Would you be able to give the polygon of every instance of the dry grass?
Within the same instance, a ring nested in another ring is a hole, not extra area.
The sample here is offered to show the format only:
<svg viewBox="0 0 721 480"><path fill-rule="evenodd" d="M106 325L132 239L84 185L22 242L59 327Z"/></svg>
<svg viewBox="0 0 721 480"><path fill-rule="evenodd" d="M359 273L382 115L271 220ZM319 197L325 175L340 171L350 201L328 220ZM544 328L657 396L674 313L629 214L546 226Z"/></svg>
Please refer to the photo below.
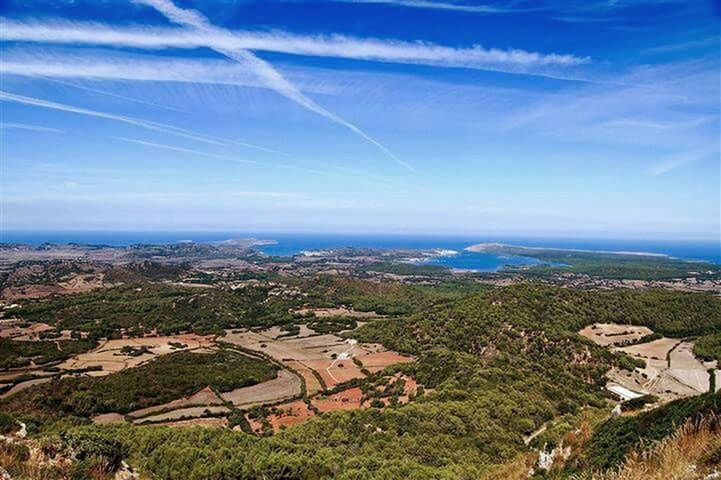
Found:
<svg viewBox="0 0 721 480"><path fill-rule="evenodd" d="M0 478L4 478L3 474L8 473L13 480L69 480L73 478L79 478L74 470L72 461L68 458L61 457L52 459L45 456L35 444L31 442L26 445L0 440ZM83 478L90 480L111 480L115 477L109 464L104 460L99 458L92 461Z"/></svg>
<svg viewBox="0 0 721 480"><path fill-rule="evenodd" d="M489 473L482 477L482 480L526 480L530 477L529 472L531 472L535 466L538 456L536 453L526 453L520 455L514 460L490 471Z"/></svg>
<svg viewBox="0 0 721 480"><path fill-rule="evenodd" d="M21 452L16 445L11 444L3 440L0 443L0 467L11 474L13 480L62 480L69 478L71 470L70 465L66 464L49 465L41 463L37 459L32 457L28 458L26 453Z"/></svg>
<svg viewBox="0 0 721 480"><path fill-rule="evenodd" d="M648 452L631 455L626 462L618 471L592 476L591 480L698 480L703 479L713 472L721 472L721 418L717 416L711 416L695 424L687 423L673 435L661 442L654 448Z"/></svg>

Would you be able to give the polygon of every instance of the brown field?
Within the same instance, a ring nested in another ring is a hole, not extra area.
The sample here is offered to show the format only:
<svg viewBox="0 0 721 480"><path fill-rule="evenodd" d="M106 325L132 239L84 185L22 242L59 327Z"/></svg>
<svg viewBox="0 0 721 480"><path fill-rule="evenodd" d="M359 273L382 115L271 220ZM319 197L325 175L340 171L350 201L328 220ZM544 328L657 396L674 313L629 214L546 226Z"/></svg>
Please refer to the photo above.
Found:
<svg viewBox="0 0 721 480"><path fill-rule="evenodd" d="M687 342L682 342L670 353L671 367L668 371L668 374L678 381L690 387L700 393L708 391L710 386L707 369L693 354L693 343Z"/></svg>
<svg viewBox="0 0 721 480"><path fill-rule="evenodd" d="M30 387L36 385L49 382L52 380L52 377L47 377L43 378L39 378L26 381L14 385L11 389L4 393L0 395L0 399L6 398Z"/></svg>
<svg viewBox="0 0 721 480"><path fill-rule="evenodd" d="M355 387L327 396L320 396L313 399L312 404L321 412L325 412L343 410L349 410L361 408L362 405L363 393L360 388Z"/></svg>
<svg viewBox="0 0 721 480"><path fill-rule="evenodd" d="M662 338L654 341L636 345L619 348L619 350L623 351L633 356L647 359L660 360L665 361L668 352L681 341L671 338Z"/></svg>
<svg viewBox="0 0 721 480"><path fill-rule="evenodd" d="M108 413L106 414L101 414L91 418L92 422L98 424L121 423L125 421L123 415L116 413Z"/></svg>
<svg viewBox="0 0 721 480"><path fill-rule="evenodd" d="M191 350L208 347L214 344L212 336L200 336L193 334L181 334L181 335L109 340L90 352L82 353L66 361L59 365L60 369L69 370L79 369L101 365L103 370L87 373L92 376L103 376L143 364L156 358L156 356L163 355L182 350ZM146 346L151 352L136 356L120 354L120 350L125 346L141 347ZM188 346L183 349L176 349L170 345L170 342L179 342Z"/></svg>
<svg viewBox="0 0 721 480"><path fill-rule="evenodd" d="M154 425L169 427L194 427L217 428L225 428L228 424L228 419L224 417L210 417L206 418L189 419L171 422L160 423Z"/></svg>
<svg viewBox="0 0 721 480"><path fill-rule="evenodd" d="M693 356L693 343L671 338L663 338L652 342L617 349L646 361L646 367L631 374L613 370L611 377L616 382L641 393L648 393L658 396L663 402L707 392L709 388L709 376L706 366Z"/></svg>
<svg viewBox="0 0 721 480"><path fill-rule="evenodd" d="M55 284L32 284L8 287L2 290L1 298L8 300L30 299L46 297L52 295L63 295L83 293L106 286L103 282L104 276L103 272L96 274L76 274L66 281Z"/></svg>
<svg viewBox="0 0 721 480"><path fill-rule="evenodd" d="M11 321L13 322L3 322L0 326L0 338L12 338L18 340L22 339L29 340L34 340L38 338L40 333L42 332L54 330L55 328L45 323L35 323L27 327L21 327L18 325L22 322Z"/></svg>
<svg viewBox="0 0 721 480"><path fill-rule="evenodd" d="M650 329L642 326L623 325L617 324L597 324L599 323L585 327L579 333L583 336L602 346L606 346L620 344L627 341L634 341L639 339L654 332Z"/></svg>
<svg viewBox="0 0 721 480"><path fill-rule="evenodd" d="M313 411L309 409L306 403L301 400L279 405L274 408L274 412L266 418L270 423L274 431L278 431L283 427L287 427L307 421L311 417L315 415ZM254 432L259 433L262 431L262 423L256 419L252 419L246 414L247 420Z"/></svg>
<svg viewBox="0 0 721 480"><path fill-rule="evenodd" d="M0 373L0 382L8 383L20 376L27 374L31 374L38 377L42 376L45 377L52 377L58 375L54 372L47 372L43 370L33 366L19 369L15 369L8 371Z"/></svg>
<svg viewBox="0 0 721 480"><path fill-rule="evenodd" d="M210 414L229 413L230 409L224 406L201 406L197 407L193 407L183 408L160 414L141 418L133 421L134 424L154 423L179 420L191 417L201 417L210 413Z"/></svg>
<svg viewBox="0 0 721 480"><path fill-rule="evenodd" d="M320 413L336 411L369 408L370 404L359 387L353 387L330 395L317 395L311 398L311 403ZM316 414L301 400L278 405L271 409L271 413L266 418L275 432L282 428L305 422ZM404 382L404 393L398 399L401 404L410 403L410 395L416 393L419 385L414 378L399 373L391 377L386 377L389 381L389 387L402 378ZM246 413L246 418L254 432L258 433L262 432L262 422L258 419L251 419ZM381 386L375 388L382 391L386 388Z"/></svg>
<svg viewBox="0 0 721 480"><path fill-rule="evenodd" d="M271 329L260 332L243 332L237 333L227 332L224 340L268 355L297 371L305 379L309 394L319 391L321 387L309 369L316 371L321 377L328 388L352 379L365 377L360 368L365 368L371 372L376 372L394 363L407 363L415 360L411 357L403 356L394 352L386 351L378 344L361 345L332 334L317 335L306 337L291 337L273 338L275 331ZM356 366L351 357L359 359L364 367Z"/></svg>
<svg viewBox="0 0 721 480"><path fill-rule="evenodd" d="M337 308L307 308L294 310L290 312L302 315L307 315L311 313L318 318L325 318L342 316L346 317L365 318L378 318L383 316L373 312L364 312L353 310L352 308L341 307Z"/></svg>
<svg viewBox="0 0 721 480"><path fill-rule="evenodd" d="M277 402L301 394L301 382L300 378L290 371L284 370L279 370L277 378L256 385L240 388L220 395L223 400L232 402L236 407L249 408L255 405Z"/></svg>
<svg viewBox="0 0 721 480"><path fill-rule="evenodd" d="M315 360L303 362L310 368L316 371L322 378L328 388L331 388L341 383L358 378L362 378L365 376L361 371L361 367L356 366L350 358L343 360Z"/></svg>
<svg viewBox="0 0 721 480"><path fill-rule="evenodd" d="M149 407L131 412L127 415L134 418L142 417L153 413L193 406L221 405L224 401L208 386L190 396L179 399L160 405Z"/></svg>
<svg viewBox="0 0 721 480"><path fill-rule="evenodd" d="M285 361L284 364L302 376L306 384L306 390L308 395L313 395L323 390L322 386L311 368L298 361Z"/></svg>

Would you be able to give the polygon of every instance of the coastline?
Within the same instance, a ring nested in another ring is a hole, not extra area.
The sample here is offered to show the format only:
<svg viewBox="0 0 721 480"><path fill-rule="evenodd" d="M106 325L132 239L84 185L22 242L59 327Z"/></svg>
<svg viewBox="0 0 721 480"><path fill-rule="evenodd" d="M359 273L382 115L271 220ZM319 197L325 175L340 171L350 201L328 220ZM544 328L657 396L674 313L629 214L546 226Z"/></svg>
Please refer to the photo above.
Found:
<svg viewBox="0 0 721 480"><path fill-rule="evenodd" d="M673 257L667 254L647 252L625 251L592 250L586 249L563 248L545 247L531 247L499 243L479 243L464 248L464 250L477 253L496 253L505 249L514 249L539 252L566 252L615 255L624 256L638 256L673 259Z"/></svg>

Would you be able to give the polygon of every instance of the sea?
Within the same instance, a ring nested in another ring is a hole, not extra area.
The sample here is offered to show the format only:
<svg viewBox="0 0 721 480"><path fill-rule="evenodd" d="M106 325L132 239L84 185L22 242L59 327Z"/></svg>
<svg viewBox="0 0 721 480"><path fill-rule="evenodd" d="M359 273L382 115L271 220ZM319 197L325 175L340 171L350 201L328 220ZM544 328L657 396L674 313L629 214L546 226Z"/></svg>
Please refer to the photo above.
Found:
<svg viewBox="0 0 721 480"><path fill-rule="evenodd" d="M447 266L454 269L480 271L496 271L506 265L532 265L539 261L526 257L468 252L464 248L477 243L503 243L520 246L608 251L641 252L667 255L675 258L721 264L721 242L666 240L557 238L526 237L414 235L358 234L325 234L258 232L179 232L81 231L2 231L2 242L38 245L45 243L62 244L70 243L119 246L135 244L167 244L190 241L195 242L208 242L239 238L255 238L261 240L273 240L277 243L255 247L266 255L291 256L304 252L346 247L393 249L438 249L439 255L426 259L424 263Z"/></svg>

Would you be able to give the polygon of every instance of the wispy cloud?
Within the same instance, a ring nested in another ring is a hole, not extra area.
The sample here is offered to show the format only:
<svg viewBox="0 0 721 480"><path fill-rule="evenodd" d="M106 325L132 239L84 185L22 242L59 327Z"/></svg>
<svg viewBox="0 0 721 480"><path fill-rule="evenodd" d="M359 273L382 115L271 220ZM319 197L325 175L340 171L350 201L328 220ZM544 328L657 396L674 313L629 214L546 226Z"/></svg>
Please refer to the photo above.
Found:
<svg viewBox="0 0 721 480"><path fill-rule="evenodd" d="M577 141L604 142L608 145L631 144L672 150L690 148L707 143L718 143L718 65L716 61L682 62L639 67L620 77L615 85L596 85L541 95L535 102L521 105L505 119L499 120L499 125L509 130L522 129L525 135L553 136L564 141Z"/></svg>
<svg viewBox="0 0 721 480"><path fill-rule="evenodd" d="M238 65L225 60L215 59L182 59L173 57L133 54L111 50L103 51L86 49L80 54L72 49L47 49L10 47L3 50L3 60L0 64L0 72L4 75L15 75L63 79L68 78L79 78L105 80L157 81L222 84L250 87L266 87L258 79Z"/></svg>
<svg viewBox="0 0 721 480"><path fill-rule="evenodd" d="M355 125L329 111L306 96L269 64L244 48L238 47L226 47L210 44L206 45L247 67L275 91L305 108L349 129L379 149L402 166L412 171L414 170L409 164L401 160L383 145L371 137ZM232 39L233 33L211 25L206 18L197 11L179 8L169 0L136 0L136 2L153 7L173 22L193 29L203 35Z"/></svg>
<svg viewBox="0 0 721 480"><path fill-rule="evenodd" d="M19 95L3 91L0 91L0 101L5 101L72 113L106 119L124 123L159 132L189 139L205 143L217 145L227 145L229 143L275 153L281 153L267 148L214 136L199 133L178 127L162 123L149 121L127 116L87 109L70 105L53 102L37 98Z"/></svg>
<svg viewBox="0 0 721 480"><path fill-rule="evenodd" d="M65 81L54 79L47 79L56 83L91 92L124 100L145 105L177 112L185 113L185 111L174 107L163 105L157 103L144 100L98 89ZM2 71L2 67L0 65L0 71Z"/></svg>
<svg viewBox="0 0 721 480"><path fill-rule="evenodd" d="M164 144L138 139L117 136L111 138L121 141L155 149L165 150L219 160L270 168L287 170L315 175L326 176L341 177L348 178L350 175L345 175L329 170L323 170L311 169L293 165L278 163L263 163L251 160L240 159L226 155L222 155L168 144ZM377 181L373 179L362 178L367 181Z"/></svg>
<svg viewBox="0 0 721 480"><path fill-rule="evenodd" d="M532 52L520 49L502 49L488 48L478 45L465 48L456 48L425 42L409 42L368 38L362 39L338 34L324 35L297 35L281 31L259 32L219 30L215 26L210 30L189 30L161 27L115 27L103 24L59 21L47 22L20 22L1 19L2 28L0 38L7 40L67 44L85 44L119 46L150 49L210 47L214 49L231 50L235 49L274 52L296 55L340 58L371 61L487 70L554 77L563 73L559 70L586 64L592 59L569 54Z"/></svg>
<svg viewBox="0 0 721 480"><path fill-rule="evenodd" d="M662 53L667 53L683 51L697 48L714 47L718 50L721 41L717 35L705 38L681 42L662 45L655 47L644 49L643 53L657 54Z"/></svg>
<svg viewBox="0 0 721 480"><path fill-rule="evenodd" d="M155 131L186 138L205 143L220 145L224 145L224 143L195 132L165 124L143 120L131 117L87 109L26 96L18 95L3 91L0 91L0 101L5 101L34 106L49 109L62 111L111 120L128 124Z"/></svg>
<svg viewBox="0 0 721 480"><path fill-rule="evenodd" d="M382 4L402 7L441 10L446 10L473 13L498 13L512 11L514 10L492 5L477 5L429 0L335 0L339 2L365 4Z"/></svg>
<svg viewBox="0 0 721 480"><path fill-rule="evenodd" d="M18 123L2 122L0 125L0 130L14 129L31 131L36 132L61 133L65 133L65 131L60 129L53 128L35 125L22 123Z"/></svg>
<svg viewBox="0 0 721 480"><path fill-rule="evenodd" d="M185 153L210 158L235 162L238 163L253 165L263 165L260 163L255 161L238 159L233 157L222 155L176 146L151 142L142 140L123 137L112 137L122 141L152 148L168 150L176 152Z"/></svg>
<svg viewBox="0 0 721 480"><path fill-rule="evenodd" d="M721 162L721 151L717 148L702 148L669 157L649 167L646 171L649 176L659 176L670 172L686 165L712 157Z"/></svg>

